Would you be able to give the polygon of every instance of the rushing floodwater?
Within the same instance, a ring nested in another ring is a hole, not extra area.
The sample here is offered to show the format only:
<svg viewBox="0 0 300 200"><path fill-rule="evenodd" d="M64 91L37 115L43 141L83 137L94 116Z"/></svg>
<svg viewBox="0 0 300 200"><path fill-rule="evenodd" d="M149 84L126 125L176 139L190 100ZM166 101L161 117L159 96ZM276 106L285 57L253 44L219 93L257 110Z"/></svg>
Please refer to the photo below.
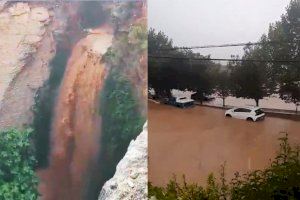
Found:
<svg viewBox="0 0 300 200"><path fill-rule="evenodd" d="M86 199L90 200L97 199L102 186L114 173L116 165L123 156L131 139L135 138L140 131L143 123L139 109L132 91L132 85L121 84L123 92L130 95L124 100L124 95L116 94L121 88L114 88L120 77L110 80L110 85L105 77L109 70L102 61L99 53L93 54L91 50L103 53L102 48L107 49L107 38L110 47L112 36L106 37L101 28L86 37L83 28L108 27L107 23L110 13L102 9L102 2L78 2L73 4L67 3L67 7L73 11L71 15L67 17L67 30L57 37L56 54L50 65L51 72L49 79L36 95L35 116L33 125L38 163L37 173L40 179L39 186L39 191L43 200L67 200ZM112 107L107 97L113 92L119 107ZM125 109L122 114L127 119L119 118L115 119L118 113L129 105L131 106L129 111ZM128 116L131 121L127 124ZM103 85L108 87L103 89Z"/></svg>
<svg viewBox="0 0 300 200"><path fill-rule="evenodd" d="M189 182L206 183L206 178L210 172L219 173L220 165L226 161L226 178L232 178L235 171L243 172L250 170L259 169L266 167L274 156L279 147L278 137L284 136L284 132L289 133L289 139L292 144L300 144L300 122L285 119L268 117L263 121L253 122L224 117L224 110L199 106L189 109L179 109L174 107L156 104L150 102L148 119L149 123L149 180L155 185L165 185L174 174L180 177L185 174Z"/></svg>
<svg viewBox="0 0 300 200"><path fill-rule="evenodd" d="M83 51L83 47L91 42L100 38L105 38L97 45L102 46L110 42L112 37L107 37L104 33L94 37L89 37L79 42L74 48L68 62L67 67L55 106L55 114L52 122L51 137L51 148L49 166L40 172L41 184L40 190L45 200L62 199L71 200L82 199L86 199L83 193L84 188L89 176L89 171L90 167L95 165L98 155L100 137L101 133L100 129L101 119L99 115L99 94L101 92L106 72L104 64L100 62L101 57L89 52L89 50Z"/></svg>
<svg viewBox="0 0 300 200"><path fill-rule="evenodd" d="M61 155L65 151L62 147L54 146L54 141L50 142L50 138L55 136L55 124L53 124L55 119L60 123L66 122L67 118L61 119L56 119L59 117L66 117L66 116L56 112L62 112L64 111L55 109L58 100L57 97L60 92L64 93L65 91L59 91L64 75L68 60L73 46L80 38L85 37L81 29L84 28L91 28L103 24L107 19L106 15L109 14L101 10L101 2L85 2L83 3L77 3L66 5L71 8L77 9L79 4L78 15L73 15L69 18L66 32L61 36L56 37L57 43L56 54L50 64L51 68L51 71L49 79L43 88L41 88L36 98L35 115L33 126L36 136L35 143L39 170L38 171L39 176L43 179L40 185L41 194L43 198L58 199L74 199L74 198L64 194L68 193L77 196L76 198L80 199L80 190L77 188L82 187L82 182L80 173L87 169L80 165L81 161L73 162L73 170L79 175L72 178L68 175L71 168L66 163L65 167L61 166L51 170L52 173L48 173L49 163L53 163L53 158L49 157L51 151L60 151ZM77 108L78 114L72 113L74 108L69 110L70 117L75 117L85 119L84 112L80 112ZM94 152L98 151L99 147L87 144L81 144L81 148L94 148ZM89 138L97 145L99 144L99 138L84 137ZM61 180L55 183L50 179L58 176ZM62 137L57 136L57 142L61 142L65 139ZM83 149L77 149L80 153L84 154L86 151ZM89 104L84 104L79 108L88 110L85 105ZM97 95L99 91L99 87L92 87L90 89L98 90ZM67 182L73 178L73 183L68 185ZM95 128L94 132L100 133L99 128ZM72 153L72 145L67 147ZM99 120L94 124L99 126L100 122ZM61 128L65 132L70 130L65 127L67 129ZM88 160L89 156L82 156ZM86 165L91 163L82 161ZM78 23L78 19L81 19L81 24ZM56 197L52 198L54 193L56 193ZM50 187L44 186L46 185L53 185ZM93 103L98 105L98 101ZM99 193L99 188L97 188L97 193ZM79 122L77 126L81 126ZM98 113L92 112L96 115ZM104 68L98 68L99 70ZM94 108L94 105L90 105ZM80 140L83 142L86 140ZM77 103L80 104L79 100ZM70 79L71 77L66 77Z"/></svg>

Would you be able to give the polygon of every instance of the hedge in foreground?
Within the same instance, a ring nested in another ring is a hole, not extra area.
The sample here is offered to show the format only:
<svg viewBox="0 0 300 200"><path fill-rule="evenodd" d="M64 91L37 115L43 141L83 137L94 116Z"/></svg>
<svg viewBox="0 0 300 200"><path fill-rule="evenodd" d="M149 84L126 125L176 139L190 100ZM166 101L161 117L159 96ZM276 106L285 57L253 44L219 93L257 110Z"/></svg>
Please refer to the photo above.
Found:
<svg viewBox="0 0 300 200"><path fill-rule="evenodd" d="M258 170L242 175L236 173L234 178L227 184L224 173L224 166L222 166L221 175L219 182L214 178L213 174L209 175L207 182L207 186L203 187L196 184L187 184L184 177L183 179L183 184L178 183L175 176L166 187L157 187L153 186L149 182L149 198L160 200L174 200L178 199L183 200L205 200L234 199L241 200L239 199L252 200L293 200L300 199L300 151L299 147L292 148L288 142L287 134L285 137L279 138L280 142L280 148L274 160L269 167L264 170Z"/></svg>
<svg viewBox="0 0 300 200"><path fill-rule="evenodd" d="M29 129L21 131L12 129L7 131L0 131L0 199L11 200L34 200L38 198L38 193L37 189L38 181L34 171L34 169L36 162L33 152L31 141L31 137L32 131Z"/></svg>

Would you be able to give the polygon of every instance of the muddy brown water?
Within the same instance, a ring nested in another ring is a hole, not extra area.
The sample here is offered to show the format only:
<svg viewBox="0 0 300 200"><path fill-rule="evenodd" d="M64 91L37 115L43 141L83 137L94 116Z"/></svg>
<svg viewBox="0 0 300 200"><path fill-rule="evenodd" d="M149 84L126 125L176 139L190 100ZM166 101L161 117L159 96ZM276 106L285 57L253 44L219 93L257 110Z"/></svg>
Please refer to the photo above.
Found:
<svg viewBox="0 0 300 200"><path fill-rule="evenodd" d="M243 173L251 170L262 169L270 164L270 159L274 158L279 146L278 138L285 135L286 131L289 135L289 140L292 145L300 144L300 122L280 118L266 117L264 121L252 122L236 119L224 117L224 110L206 107L201 107L197 106L189 109L181 109L169 106L149 102L148 108L149 132L149 143L148 147L149 157L149 181L155 185L164 186L174 174L180 178L184 173L188 182L205 184L208 175L212 172L217 175L220 171L220 167L226 160L226 178L231 179L236 171Z"/></svg>
<svg viewBox="0 0 300 200"><path fill-rule="evenodd" d="M52 126L51 139L52 150L50 154L50 163L47 169L41 170L39 174L41 179L40 188L44 200L62 199L67 200L85 199L83 193L83 189L85 185L85 179L88 175L89 167L94 166L98 154L100 135L100 124L101 120L98 112L99 92L101 91L106 73L105 64L100 61L101 57L86 50L96 42L103 37L104 39L97 43L100 47L106 45L103 43L110 43L112 37L101 34L88 37L80 41L74 48L70 57L60 90L56 105L54 118Z"/></svg>

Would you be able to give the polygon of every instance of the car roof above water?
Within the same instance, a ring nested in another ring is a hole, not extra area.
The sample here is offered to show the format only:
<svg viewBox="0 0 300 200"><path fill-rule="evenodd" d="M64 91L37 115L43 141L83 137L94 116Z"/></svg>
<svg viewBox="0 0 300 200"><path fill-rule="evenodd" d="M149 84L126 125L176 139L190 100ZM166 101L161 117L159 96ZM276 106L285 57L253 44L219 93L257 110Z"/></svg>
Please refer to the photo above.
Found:
<svg viewBox="0 0 300 200"><path fill-rule="evenodd" d="M242 106L238 107L235 107L231 109L236 109L241 108L253 110L254 110L254 111L262 108L255 106Z"/></svg>

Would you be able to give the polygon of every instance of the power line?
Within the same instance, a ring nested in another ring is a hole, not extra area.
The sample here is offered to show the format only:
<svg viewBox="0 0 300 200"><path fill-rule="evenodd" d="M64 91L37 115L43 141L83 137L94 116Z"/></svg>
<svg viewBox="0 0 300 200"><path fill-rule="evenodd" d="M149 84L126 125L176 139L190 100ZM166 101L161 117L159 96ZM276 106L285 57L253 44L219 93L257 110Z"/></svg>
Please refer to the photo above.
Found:
<svg viewBox="0 0 300 200"><path fill-rule="evenodd" d="M186 60L195 61L193 60L200 61L208 61L212 60L217 61L236 61L243 62L241 61L249 62L253 62L270 63L300 63L300 60L274 60L256 59L234 59L216 58L194 58L182 57L164 56L148 55L149 58L166 59L173 59L182 60Z"/></svg>
<svg viewBox="0 0 300 200"><path fill-rule="evenodd" d="M200 46L182 47L164 48L160 48L159 50L167 51L178 50L188 50L195 49L212 48L230 47L243 46L250 46L254 45L269 44L273 44L285 42L289 43L287 42L289 41L269 41L265 42L257 42L239 43L222 44L220 45L206 45Z"/></svg>

